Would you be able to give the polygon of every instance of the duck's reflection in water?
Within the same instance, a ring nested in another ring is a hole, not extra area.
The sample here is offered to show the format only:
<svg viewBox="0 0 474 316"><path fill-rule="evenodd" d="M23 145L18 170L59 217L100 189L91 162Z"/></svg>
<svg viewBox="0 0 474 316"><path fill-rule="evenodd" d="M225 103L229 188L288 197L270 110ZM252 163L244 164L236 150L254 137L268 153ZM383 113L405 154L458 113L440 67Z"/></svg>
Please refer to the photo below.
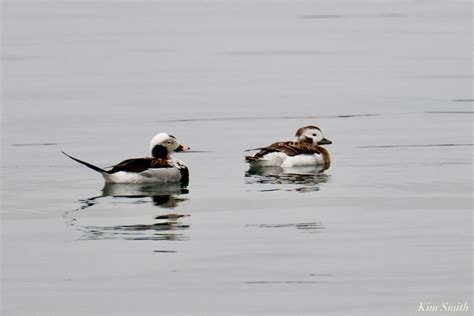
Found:
<svg viewBox="0 0 474 316"><path fill-rule="evenodd" d="M246 172L247 184L259 184L259 188L258 191L263 192L284 190L285 191L310 192L319 191L321 186L331 180L331 176L325 173L323 167L311 166L302 166L300 167L289 167L285 168L277 167L252 167Z"/></svg>
<svg viewBox="0 0 474 316"><path fill-rule="evenodd" d="M91 240L104 239L149 240L186 240L187 236L180 232L190 227L181 221L190 215L184 214L179 214L172 211L181 203L188 199L179 196L189 193L188 189L182 187L178 184L174 185L128 184L105 184L100 195L85 199L79 201L82 205L74 211L66 212L67 224L75 227L84 234L83 238ZM83 223L95 220L96 216L88 216L85 213L94 205L94 212L100 212L99 206L107 204L108 198L111 198L114 205L120 205L120 209L112 210L114 212L111 216L109 205L107 208L107 222L112 221L123 221L132 218L136 220L136 216L130 217L130 213L137 215L134 205L151 203L150 204L162 210L162 212L154 215L150 218L149 223L110 225L85 225ZM123 216L125 211L127 216Z"/></svg>
<svg viewBox="0 0 474 316"><path fill-rule="evenodd" d="M157 185L145 184L124 184L114 183L108 184L106 183L102 190L102 195L98 197L94 197L93 199L110 196L110 197L119 198L141 199L150 197L154 205L163 208L175 208L180 202L188 200L185 198L180 198L177 196L189 193L188 189L182 187L178 184Z"/></svg>

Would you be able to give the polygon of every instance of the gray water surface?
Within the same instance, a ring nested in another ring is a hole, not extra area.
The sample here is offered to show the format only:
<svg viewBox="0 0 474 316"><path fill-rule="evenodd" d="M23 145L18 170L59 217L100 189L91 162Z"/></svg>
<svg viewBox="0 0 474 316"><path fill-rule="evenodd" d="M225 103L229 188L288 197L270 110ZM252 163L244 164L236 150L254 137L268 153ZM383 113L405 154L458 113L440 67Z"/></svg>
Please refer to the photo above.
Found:
<svg viewBox="0 0 474 316"><path fill-rule="evenodd" d="M467 303L472 313L472 121L473 105L471 68L472 14L470 1L325 1L132 1L20 0L3 2L2 15L2 241L2 315L419 315L419 306ZM101 176L63 156L60 150L104 168L125 159L148 155L148 141L158 132L170 132L194 151L176 155L190 167L191 178L189 187L104 186ZM334 144L327 146L333 160L330 170L249 170L244 161L245 150L292 138L297 127L316 124Z"/></svg>

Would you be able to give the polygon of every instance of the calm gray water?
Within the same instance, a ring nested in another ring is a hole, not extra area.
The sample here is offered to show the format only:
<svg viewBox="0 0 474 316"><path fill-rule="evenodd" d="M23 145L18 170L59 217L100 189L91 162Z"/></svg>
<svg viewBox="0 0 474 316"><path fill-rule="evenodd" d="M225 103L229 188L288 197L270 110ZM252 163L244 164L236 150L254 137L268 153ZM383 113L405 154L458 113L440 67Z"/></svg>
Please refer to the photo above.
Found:
<svg viewBox="0 0 474 316"><path fill-rule="evenodd" d="M469 315L472 311L472 112L472 14L470 1L343 1L218 1L6 0L2 8L2 226L1 315L419 315L420 307L467 304L471 310L452 314ZM177 155L189 165L192 179L188 188L104 187L100 175L64 157L60 150L104 167L128 158L148 155L148 141L158 132L170 132L195 151ZM291 138L297 128L306 125L318 125L333 144L327 147L334 163L323 175L308 169L285 175L274 169L265 173L249 173L243 160L244 150Z"/></svg>

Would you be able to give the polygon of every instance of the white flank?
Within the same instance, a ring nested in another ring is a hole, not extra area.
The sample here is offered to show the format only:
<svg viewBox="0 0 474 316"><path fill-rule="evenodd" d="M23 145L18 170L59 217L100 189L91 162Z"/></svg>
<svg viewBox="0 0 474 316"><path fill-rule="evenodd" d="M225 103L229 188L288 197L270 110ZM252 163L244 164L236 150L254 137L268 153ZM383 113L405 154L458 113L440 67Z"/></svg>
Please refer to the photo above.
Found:
<svg viewBox="0 0 474 316"><path fill-rule="evenodd" d="M170 168L157 168L149 169L140 173L133 173L121 171L112 174L108 174L102 173L104 178L107 183L164 183L177 182L181 180L181 174L179 169L175 167Z"/></svg>

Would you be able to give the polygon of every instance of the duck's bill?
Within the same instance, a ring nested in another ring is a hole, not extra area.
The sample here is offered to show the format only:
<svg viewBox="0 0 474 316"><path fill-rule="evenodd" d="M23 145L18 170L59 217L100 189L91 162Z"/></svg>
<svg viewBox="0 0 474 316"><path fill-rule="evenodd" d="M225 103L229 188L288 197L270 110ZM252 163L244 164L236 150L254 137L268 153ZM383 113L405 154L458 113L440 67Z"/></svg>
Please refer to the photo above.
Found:
<svg viewBox="0 0 474 316"><path fill-rule="evenodd" d="M325 138L322 139L322 140L318 142L318 145L327 145L332 144L332 141L329 140Z"/></svg>
<svg viewBox="0 0 474 316"><path fill-rule="evenodd" d="M179 152L189 151L191 148L188 146L184 144L180 144L176 150L174 151Z"/></svg>

